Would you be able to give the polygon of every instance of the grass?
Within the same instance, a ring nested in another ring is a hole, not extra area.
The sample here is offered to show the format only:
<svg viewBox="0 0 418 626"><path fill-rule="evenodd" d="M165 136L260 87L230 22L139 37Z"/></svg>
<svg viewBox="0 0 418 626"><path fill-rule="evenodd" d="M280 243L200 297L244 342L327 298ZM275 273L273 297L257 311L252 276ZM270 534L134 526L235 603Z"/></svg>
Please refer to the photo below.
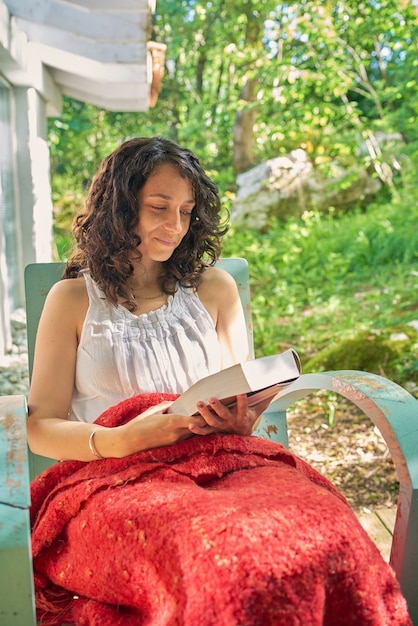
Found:
<svg viewBox="0 0 418 626"><path fill-rule="evenodd" d="M378 336L390 351L389 364L376 373L387 374L415 393L418 387L418 342L416 330L406 324L418 320L417 286L418 280L418 207L413 204L406 207L399 201L393 204L370 206L366 212L354 212L336 216L311 212L298 219L290 219L286 222L273 221L265 234L242 228L231 229L225 240L224 256L246 256L250 266L255 346L257 355L274 353L291 345L297 349L305 363L323 351L358 338L364 347L365 332L373 339ZM376 370L376 366L366 367L363 362L361 368L346 363L345 368Z"/></svg>

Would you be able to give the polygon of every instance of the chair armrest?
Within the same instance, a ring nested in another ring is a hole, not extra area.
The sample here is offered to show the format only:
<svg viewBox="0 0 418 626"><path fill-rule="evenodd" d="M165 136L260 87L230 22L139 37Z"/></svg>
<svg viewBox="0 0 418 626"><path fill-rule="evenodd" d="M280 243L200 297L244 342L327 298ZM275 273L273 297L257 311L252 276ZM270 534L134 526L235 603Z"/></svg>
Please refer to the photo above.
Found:
<svg viewBox="0 0 418 626"><path fill-rule="evenodd" d="M0 493L0 502L22 508L28 508L30 504L30 489L28 463L28 452L26 434L26 419L27 413L26 400L23 395L0 396L0 466L1 470Z"/></svg>
<svg viewBox="0 0 418 626"><path fill-rule="evenodd" d="M418 624L418 585L416 575L416 565L418 561L418 400L397 384L381 376L356 370L345 370L303 375L283 391L279 399L275 401L276 409L284 411L295 402L315 390L331 390L350 400L360 408L378 428L388 447L395 466L400 484L396 519L393 534L390 562L395 571L408 604L413 621Z"/></svg>
<svg viewBox="0 0 418 626"><path fill-rule="evenodd" d="M36 625L34 601L34 593L29 521L30 491L28 459L28 451L26 439L26 398L22 395L0 396L0 559L1 591L2 599L1 608L2 622L11 626Z"/></svg>

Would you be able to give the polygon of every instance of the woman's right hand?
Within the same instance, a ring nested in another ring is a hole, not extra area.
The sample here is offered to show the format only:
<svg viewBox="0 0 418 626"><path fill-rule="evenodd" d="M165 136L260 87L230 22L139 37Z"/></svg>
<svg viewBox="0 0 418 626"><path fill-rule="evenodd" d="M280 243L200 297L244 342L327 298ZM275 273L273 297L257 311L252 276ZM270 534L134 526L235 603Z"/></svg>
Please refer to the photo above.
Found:
<svg viewBox="0 0 418 626"><path fill-rule="evenodd" d="M118 432L121 445L118 456L125 456L140 451L173 444L184 439L191 437L193 434L190 429L191 423L197 427L203 427L205 422L202 416L189 416L167 413L168 408L173 402L165 401L147 409L124 425L109 430ZM96 436L96 445L100 451L100 438L110 437L111 433L101 429Z"/></svg>

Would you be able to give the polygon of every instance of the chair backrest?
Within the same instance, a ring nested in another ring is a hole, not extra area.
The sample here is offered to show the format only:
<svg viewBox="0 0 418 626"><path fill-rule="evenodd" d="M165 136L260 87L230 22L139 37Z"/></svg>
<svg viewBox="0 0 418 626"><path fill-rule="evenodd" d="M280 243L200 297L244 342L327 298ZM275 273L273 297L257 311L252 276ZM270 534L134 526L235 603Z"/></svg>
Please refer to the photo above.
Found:
<svg viewBox="0 0 418 626"><path fill-rule="evenodd" d="M25 284L27 327L28 359L29 377L32 375L35 341L39 321L47 294L51 288L61 277L65 267L65 263L37 263L28 265L25 269ZM248 262L242 258L223 258L218 261L217 265L232 275L237 284L244 312L251 357L254 357L252 318L251 313ZM55 461L29 453L29 459L31 480L38 475Z"/></svg>

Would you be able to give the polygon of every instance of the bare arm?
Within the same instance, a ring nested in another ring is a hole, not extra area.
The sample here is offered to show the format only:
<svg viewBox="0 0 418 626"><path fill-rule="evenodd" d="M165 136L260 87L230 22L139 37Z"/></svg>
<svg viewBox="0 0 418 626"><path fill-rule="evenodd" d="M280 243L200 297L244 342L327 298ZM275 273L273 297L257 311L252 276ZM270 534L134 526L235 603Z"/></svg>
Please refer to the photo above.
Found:
<svg viewBox="0 0 418 626"><path fill-rule="evenodd" d="M222 369L236 363L245 361L249 359L249 350L246 325L238 290L235 280L224 270L217 268L210 268L203 274L203 281L198 290L198 295L205 307L213 318L221 347L222 355Z"/></svg>
<svg viewBox="0 0 418 626"><path fill-rule="evenodd" d="M28 441L31 449L37 453L56 458L71 458L66 452L67 441L83 450L83 425L66 422L70 405L74 381L76 355L79 329L78 320L85 312L87 305L81 282L77 280L59 282L53 287L46 300L38 328L34 359L34 365L29 400L29 416L27 425ZM88 440L85 444L88 450Z"/></svg>
<svg viewBox="0 0 418 626"><path fill-rule="evenodd" d="M95 459L89 447L89 438L92 431L96 430L94 442L97 450L103 457L123 457L137 451L170 444L190 435L189 424L202 422L202 418L163 414L169 404L159 405L139 416L127 425L110 429L87 423L71 421L67 419L73 391L78 341L88 306L88 298L85 288L84 279L72 279L58 282L52 289L47 298L38 328L33 371L29 400L29 415L27 425L28 442L33 452L56 459L71 459L90 461Z"/></svg>
<svg viewBox="0 0 418 626"><path fill-rule="evenodd" d="M200 298L214 320L222 352L222 364L223 368L249 359L249 350L246 325L237 287L233 278L223 270L216 268L211 268L205 272L203 282L198 291ZM204 403L198 403L197 409L204 420L204 424L191 424L190 429L193 433L203 435L218 432L226 432L247 435L251 434L256 426L263 411L269 405L259 405L255 408L249 408L246 395L237 396L237 403L233 410L229 410L217 398L210 398L209 407Z"/></svg>

